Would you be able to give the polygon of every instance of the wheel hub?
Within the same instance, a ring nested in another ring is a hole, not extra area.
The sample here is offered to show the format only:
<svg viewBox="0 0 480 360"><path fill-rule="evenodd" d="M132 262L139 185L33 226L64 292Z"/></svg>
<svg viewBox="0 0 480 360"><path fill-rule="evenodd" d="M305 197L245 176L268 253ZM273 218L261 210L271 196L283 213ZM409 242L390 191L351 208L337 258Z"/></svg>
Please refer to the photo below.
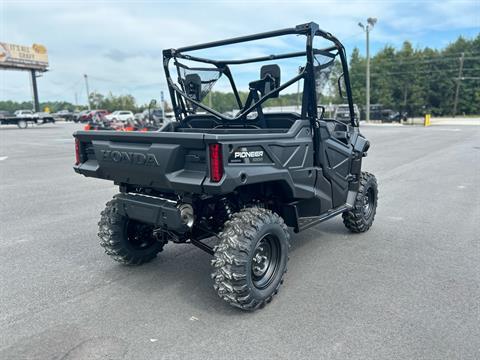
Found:
<svg viewBox="0 0 480 360"><path fill-rule="evenodd" d="M269 260L268 256L266 254L266 247L264 243L263 246L258 245L255 251L252 261L252 270L254 275L259 277L263 276L268 268Z"/></svg>
<svg viewBox="0 0 480 360"><path fill-rule="evenodd" d="M375 201L374 197L373 188L369 188L365 194L363 198L363 213L366 218L370 217L371 214L374 207L374 201Z"/></svg>
<svg viewBox="0 0 480 360"><path fill-rule="evenodd" d="M275 236L268 234L263 237L257 244L254 250L252 258L251 269L253 283L257 288L262 289L268 286L276 275L280 259L280 246L278 240Z"/></svg>

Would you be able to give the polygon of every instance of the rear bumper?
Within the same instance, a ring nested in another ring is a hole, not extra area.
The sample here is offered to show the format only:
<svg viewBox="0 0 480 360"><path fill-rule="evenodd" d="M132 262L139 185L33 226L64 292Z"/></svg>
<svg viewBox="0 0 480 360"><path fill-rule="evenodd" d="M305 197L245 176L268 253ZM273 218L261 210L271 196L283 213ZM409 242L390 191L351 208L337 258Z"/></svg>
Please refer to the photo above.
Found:
<svg viewBox="0 0 480 360"><path fill-rule="evenodd" d="M180 212L175 203L167 200L140 195L124 194L117 194L116 199L118 203L117 208L120 214L134 220L160 227L179 233L184 233L189 229L183 223L181 219Z"/></svg>

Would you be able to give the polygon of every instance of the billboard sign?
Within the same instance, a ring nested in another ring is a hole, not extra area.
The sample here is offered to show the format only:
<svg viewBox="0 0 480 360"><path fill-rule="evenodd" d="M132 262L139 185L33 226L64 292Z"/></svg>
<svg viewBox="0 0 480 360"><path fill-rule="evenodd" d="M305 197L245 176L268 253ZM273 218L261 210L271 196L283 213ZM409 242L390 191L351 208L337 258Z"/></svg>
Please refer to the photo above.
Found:
<svg viewBox="0 0 480 360"><path fill-rule="evenodd" d="M25 46L0 42L0 68L17 69L33 69L41 71L46 71L48 67L48 56L46 47L39 44L34 44L31 46Z"/></svg>

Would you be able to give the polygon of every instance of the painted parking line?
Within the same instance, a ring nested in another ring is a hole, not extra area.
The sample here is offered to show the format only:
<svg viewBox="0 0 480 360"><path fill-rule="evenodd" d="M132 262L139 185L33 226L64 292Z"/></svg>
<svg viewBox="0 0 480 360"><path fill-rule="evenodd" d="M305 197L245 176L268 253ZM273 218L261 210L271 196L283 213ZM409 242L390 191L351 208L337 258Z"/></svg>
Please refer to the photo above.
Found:
<svg viewBox="0 0 480 360"><path fill-rule="evenodd" d="M6 160L8 157L9 156L0 156L0 161Z"/></svg>

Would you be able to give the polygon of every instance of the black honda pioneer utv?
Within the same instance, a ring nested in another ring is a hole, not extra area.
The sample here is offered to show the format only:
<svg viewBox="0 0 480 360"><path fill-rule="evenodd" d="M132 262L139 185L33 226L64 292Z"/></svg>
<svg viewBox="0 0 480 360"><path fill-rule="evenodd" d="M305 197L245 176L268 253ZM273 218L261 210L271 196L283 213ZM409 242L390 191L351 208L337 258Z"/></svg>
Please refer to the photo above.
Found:
<svg viewBox="0 0 480 360"><path fill-rule="evenodd" d="M361 170L362 159L367 153L369 143L360 133L354 113L346 56L343 45L330 33L320 30L316 23L309 23L286 29L163 51L163 62L176 120L165 125L157 132L139 133L100 131L79 131L74 134L76 155L75 171L86 176L114 181L120 192L106 206L99 223L100 242L107 254L123 264L139 265L155 258L167 242L192 244L212 255L214 287L220 297L232 305L247 310L254 310L270 302L282 283L287 268L290 228L298 232L341 214L346 227L353 232L366 232L373 223L377 202L377 183L374 176ZM300 51L245 59L214 60L198 55L198 51L247 42L261 41L284 36L294 37L292 44L299 44L299 39L304 39ZM324 108L319 105L323 90L337 84L349 107L350 123L324 118ZM207 96L212 87L221 77L229 86L238 111L232 116L225 115L225 111L215 110ZM298 88L299 112L276 112L265 106L291 85ZM260 78L248 83L248 94L239 91L233 77L233 70L237 65L266 62L260 69ZM286 61L285 69L294 69L292 78L282 83L280 61ZM316 39L328 43L326 47L315 47ZM339 81L328 80L334 68ZM302 65L293 67L291 62L300 59ZM171 76L172 68L176 75L176 80Z"/></svg>

